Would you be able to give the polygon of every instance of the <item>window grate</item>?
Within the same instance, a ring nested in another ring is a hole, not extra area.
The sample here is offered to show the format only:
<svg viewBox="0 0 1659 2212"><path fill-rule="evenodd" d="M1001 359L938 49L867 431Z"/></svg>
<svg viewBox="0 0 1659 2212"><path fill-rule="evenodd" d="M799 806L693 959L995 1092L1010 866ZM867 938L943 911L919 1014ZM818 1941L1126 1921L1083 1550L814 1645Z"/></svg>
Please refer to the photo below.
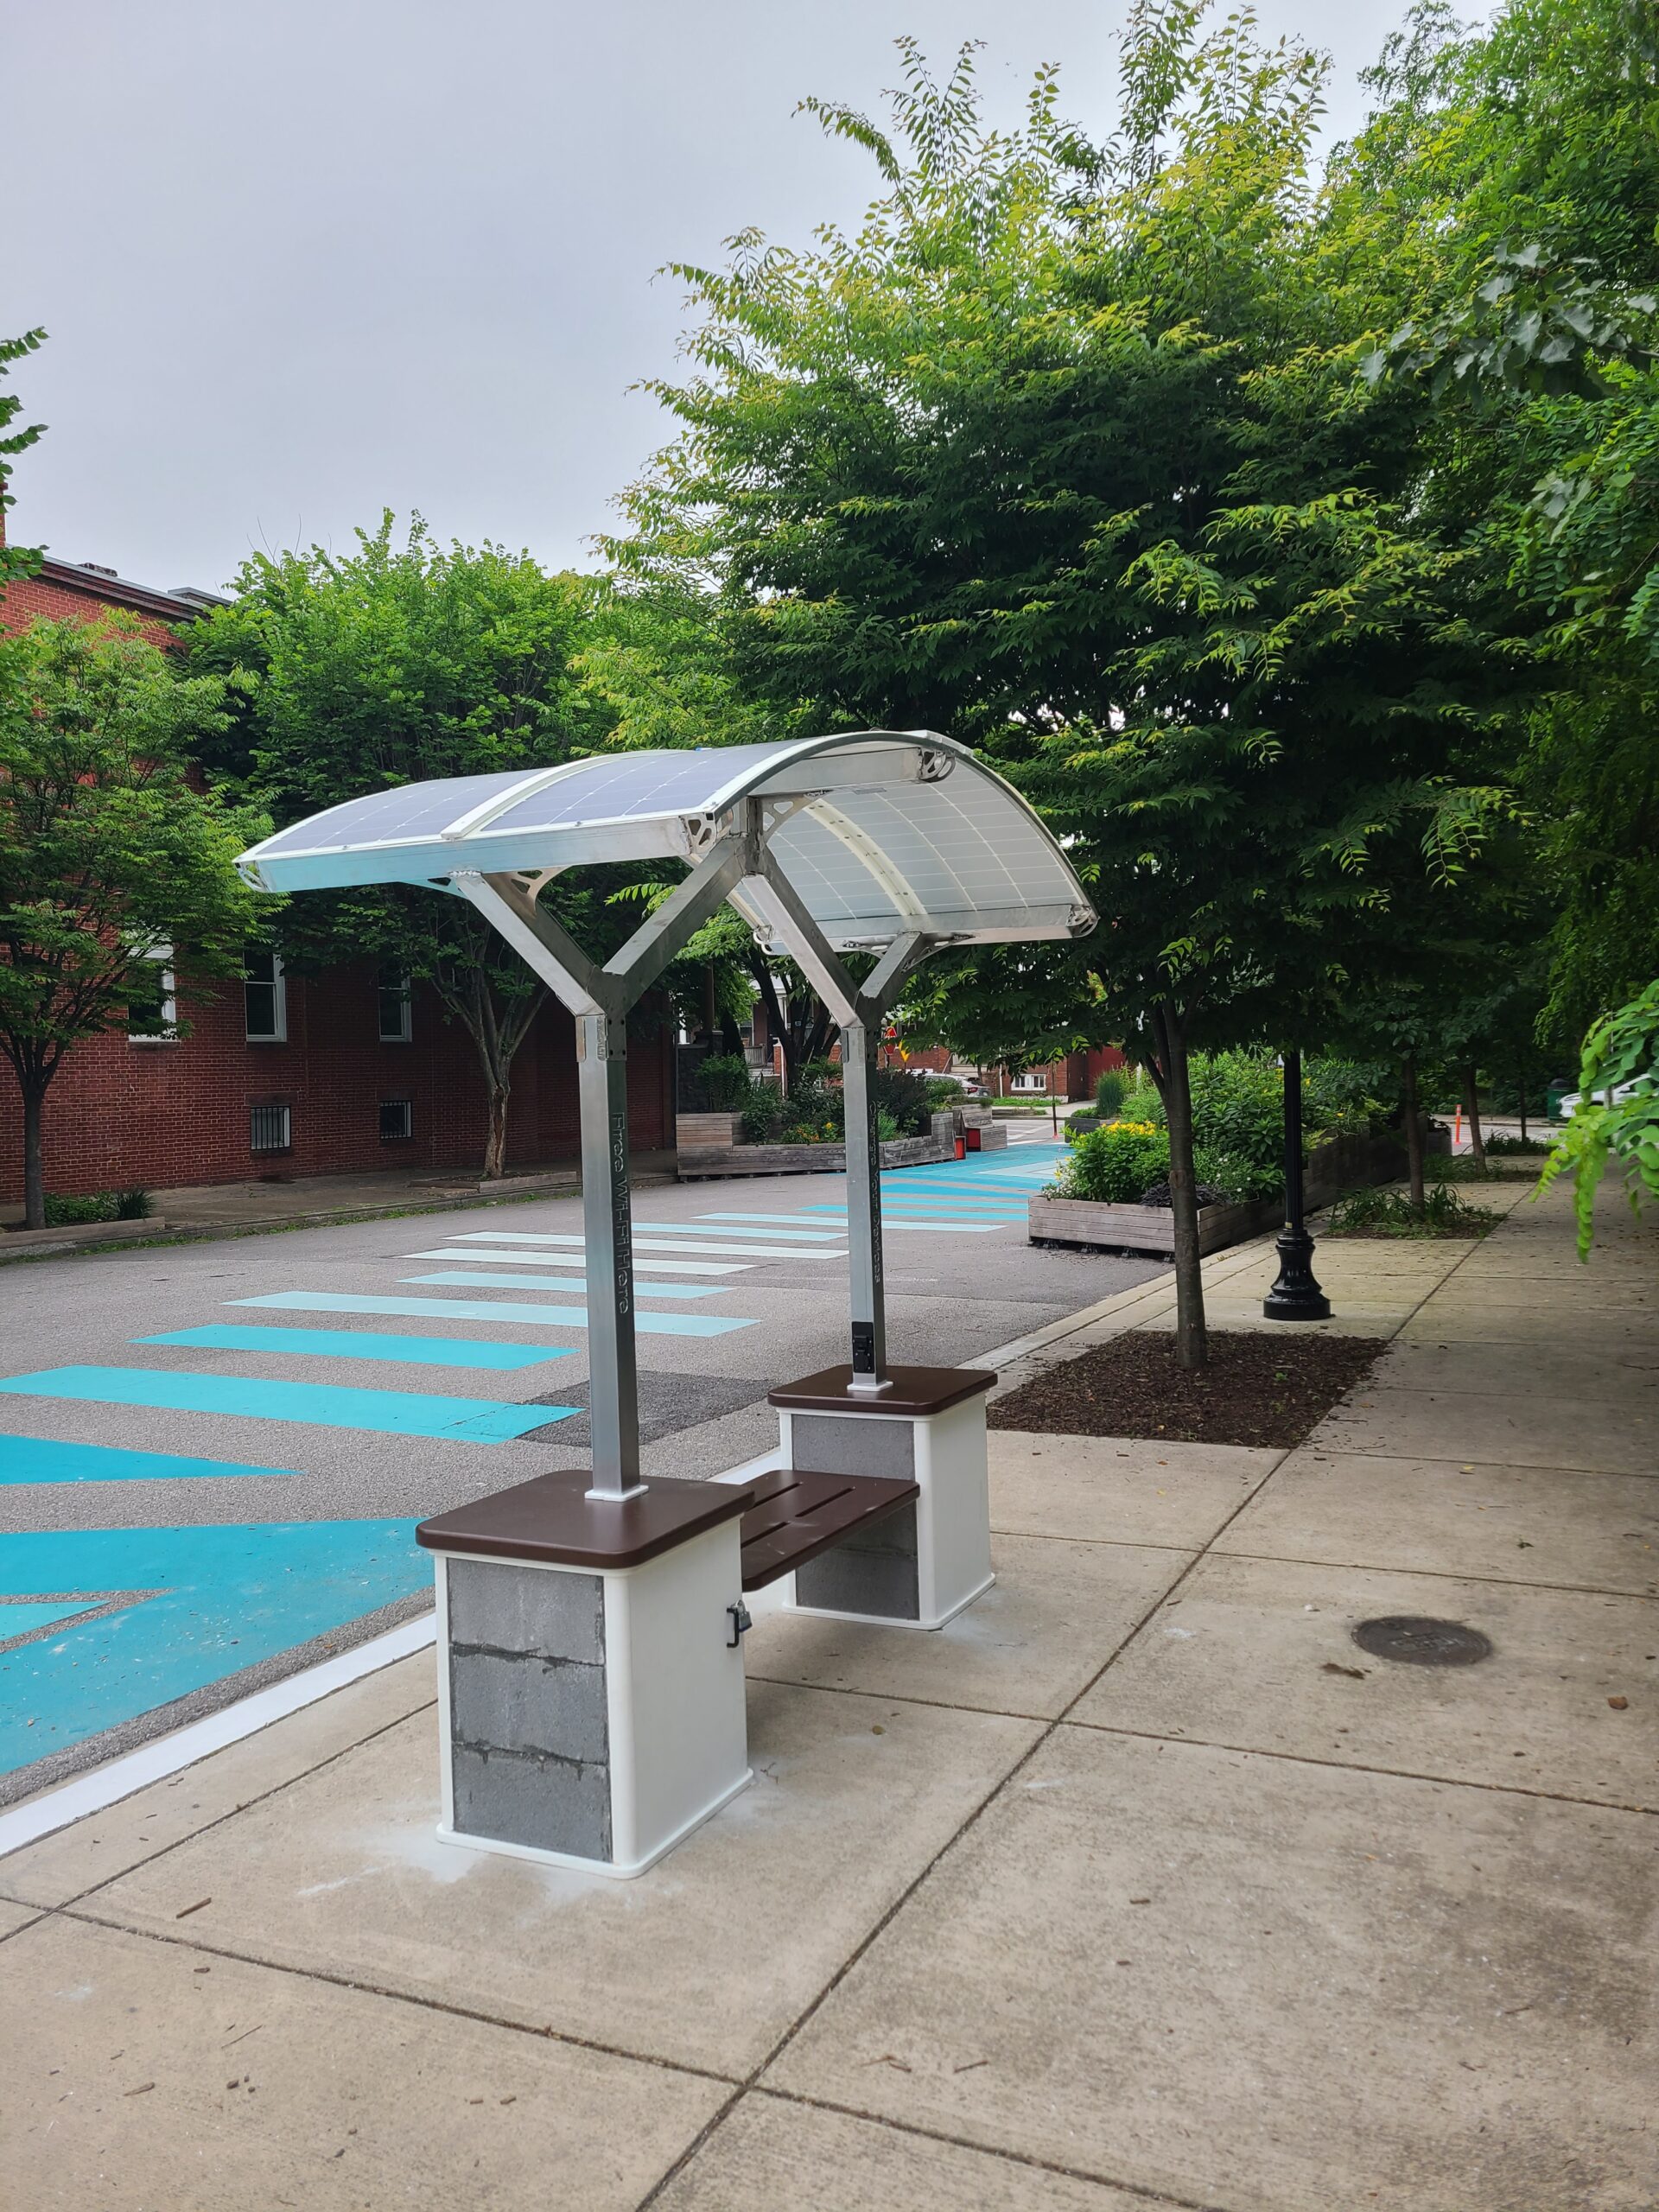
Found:
<svg viewBox="0 0 1659 2212"><path fill-rule="evenodd" d="M250 1150L256 1154L285 1153L291 1149L291 1109L284 1103L252 1103L250 1109Z"/></svg>
<svg viewBox="0 0 1659 2212"><path fill-rule="evenodd" d="M408 1099L381 1100L379 1106L379 1137L384 1143L412 1138L412 1102Z"/></svg>

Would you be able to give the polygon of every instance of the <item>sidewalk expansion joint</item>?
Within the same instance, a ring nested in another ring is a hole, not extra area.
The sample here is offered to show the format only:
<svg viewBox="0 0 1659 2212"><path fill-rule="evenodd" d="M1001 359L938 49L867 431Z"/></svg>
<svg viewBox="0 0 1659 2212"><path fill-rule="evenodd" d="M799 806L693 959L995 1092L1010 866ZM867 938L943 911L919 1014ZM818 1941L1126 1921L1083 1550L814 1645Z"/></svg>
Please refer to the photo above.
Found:
<svg viewBox="0 0 1659 2212"><path fill-rule="evenodd" d="M1216 1552L1216 1558L1246 1560L1261 1563L1293 1565L1338 1572L1352 1572L1440 1580L1530 1591L1553 1591L1562 1594L1591 1595L1639 1603L1659 1603L1659 1591L1624 1589L1602 1586L1530 1580L1477 1572L1408 1566L1380 1566L1371 1560L1313 1559L1294 1554L1264 1554L1231 1549Z"/></svg>
<svg viewBox="0 0 1659 2212"><path fill-rule="evenodd" d="M195 1941L187 1936L107 1917L88 1910L54 1907L43 1915L226 1961L410 2006L417 2010L466 2020L518 2035L652 2067L676 2075L740 2087L730 2074L545 2025L540 2025L392 1986L219 1944Z"/></svg>
<svg viewBox="0 0 1659 2212"><path fill-rule="evenodd" d="M1476 1790L1504 1796L1516 1796L1659 1819L1659 1807L1489 1781L1381 1765L1353 1759L1322 1758L1313 1754L1147 1729L1135 1729L1126 1725L1070 1719L1063 1725L1084 1728L1093 1732L1151 1741L1179 1749L1194 1748L1222 1751L1334 1771L1363 1773L1382 1778L1408 1780L1447 1789Z"/></svg>

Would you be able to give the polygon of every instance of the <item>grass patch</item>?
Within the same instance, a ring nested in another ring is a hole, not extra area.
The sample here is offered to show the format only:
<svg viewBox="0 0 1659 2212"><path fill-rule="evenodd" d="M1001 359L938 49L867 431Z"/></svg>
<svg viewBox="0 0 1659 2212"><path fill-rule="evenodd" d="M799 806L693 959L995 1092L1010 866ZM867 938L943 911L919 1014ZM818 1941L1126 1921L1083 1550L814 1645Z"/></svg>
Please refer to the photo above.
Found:
<svg viewBox="0 0 1659 2212"><path fill-rule="evenodd" d="M1503 1216L1493 1209L1473 1206L1439 1180L1429 1186L1421 1209L1414 1206L1408 1194L1393 1189L1370 1188L1350 1193L1332 1205L1323 1235L1328 1238L1480 1238L1498 1224Z"/></svg>

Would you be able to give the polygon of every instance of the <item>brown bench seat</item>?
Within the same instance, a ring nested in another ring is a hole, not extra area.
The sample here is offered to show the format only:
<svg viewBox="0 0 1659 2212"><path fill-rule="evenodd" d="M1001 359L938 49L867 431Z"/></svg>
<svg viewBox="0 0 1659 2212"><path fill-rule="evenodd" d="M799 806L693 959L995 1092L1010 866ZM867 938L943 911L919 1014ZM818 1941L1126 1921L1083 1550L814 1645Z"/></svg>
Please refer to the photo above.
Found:
<svg viewBox="0 0 1659 2212"><path fill-rule="evenodd" d="M801 1566L854 1532L878 1522L920 1496L917 1482L780 1469L761 1477L753 1484L754 1501L743 1513L741 1537L742 1591L751 1593Z"/></svg>

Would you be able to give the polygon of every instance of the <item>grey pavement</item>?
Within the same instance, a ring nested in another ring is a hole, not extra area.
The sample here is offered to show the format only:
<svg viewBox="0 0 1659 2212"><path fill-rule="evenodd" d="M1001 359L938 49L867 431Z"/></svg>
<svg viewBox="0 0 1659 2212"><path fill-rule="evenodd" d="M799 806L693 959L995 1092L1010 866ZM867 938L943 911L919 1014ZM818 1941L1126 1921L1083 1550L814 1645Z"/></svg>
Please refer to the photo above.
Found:
<svg viewBox="0 0 1659 2212"><path fill-rule="evenodd" d="M1613 1269L1558 1268L1572 1232L1563 1193L1531 1206L1522 1192L1486 1245L1322 1247L1338 1317L1391 1346L1344 1405L1293 1452L992 1433L996 1588L938 1635L772 1614L747 1638L752 1788L637 1883L618 1884L439 1844L431 1657L406 1659L0 1862L0 1967L15 1998L0 2023L10 2188L29 2206L225 2212L430 2202L707 2212L769 2200L818 2212L983 2206L994 2212L1649 2212L1659 2201L1654 1989L1659 1985L1659 1604L1652 1595L1656 1465L1643 1439L1659 1329L1641 1294L1659 1270L1659 1229L1614 1230ZM1036 1325L1007 1378L1130 1328L1168 1325L1166 1277ZM1481 1630L1491 1656L1453 1669L1399 1663L1355 1643L1360 1622L1402 1613ZM1215 1303L1247 1318L1274 1264L1267 1239L1206 1263ZM1516 1403L1548 1412L1549 1462L1528 1451ZM1552 1363L1530 1392L1503 1380L1537 1350ZM1484 1295L1498 1277L1533 1281L1525 1303Z"/></svg>
<svg viewBox="0 0 1659 2212"><path fill-rule="evenodd" d="M154 1379L210 1376L238 1385L232 1410L195 1411L0 1390L0 1443L8 1437L193 1457L289 1471L137 1480L0 1480L0 1534L393 1521L404 1524L548 1471L586 1465L587 1331L515 1319L514 1305L562 1303L548 1268L478 1258L496 1244L581 1272L581 1248L513 1244L518 1236L580 1236L581 1198L575 1193L408 1217L379 1217L262 1235L34 1261L0 1270L0 1382L78 1366ZM702 1478L743 1463L778 1441L768 1389L846 1357L847 1269L842 1240L806 1210L841 1200L844 1178L812 1175L649 1186L635 1192L635 1222L667 1222L700 1245L733 1246L702 1273L671 1253L638 1252L636 1279L697 1295L639 1297L668 1325L710 1316L741 1323L721 1336L643 1335L639 1339L645 1473ZM900 1362L957 1364L1122 1288L1157 1277L1158 1262L1036 1250L1012 1217L980 1234L928 1228L949 1205L894 1206L887 1236L890 1356ZM228 1647L209 1679L0 1775L0 1802L28 1794L342 1650L431 1605L423 1556L409 1594L305 1631L245 1666ZM546 1402L547 1423L513 1440L494 1443L389 1433L372 1408L346 1428L251 1414L257 1403L286 1410L295 1386L386 1393L402 1404L446 1394L509 1407ZM267 1332L278 1325L406 1339L461 1338L546 1354L536 1365L499 1372L279 1348ZM269 1296L413 1300L416 1311L391 1316L242 1305ZM240 1350L148 1343L147 1338L217 1325L258 1326L262 1340ZM1047 1127L1032 1128L990 1160L1049 1158ZM81 1586L73 1553L23 1589ZM470 1320L421 1311L447 1299L477 1306ZM480 1285L435 1285L420 1279L452 1272L489 1275ZM85 1677L92 1697L104 1681L101 1657ZM815 1245L791 1230L796 1218L824 1237ZM143 1586L145 1574L117 1571L120 1588Z"/></svg>

